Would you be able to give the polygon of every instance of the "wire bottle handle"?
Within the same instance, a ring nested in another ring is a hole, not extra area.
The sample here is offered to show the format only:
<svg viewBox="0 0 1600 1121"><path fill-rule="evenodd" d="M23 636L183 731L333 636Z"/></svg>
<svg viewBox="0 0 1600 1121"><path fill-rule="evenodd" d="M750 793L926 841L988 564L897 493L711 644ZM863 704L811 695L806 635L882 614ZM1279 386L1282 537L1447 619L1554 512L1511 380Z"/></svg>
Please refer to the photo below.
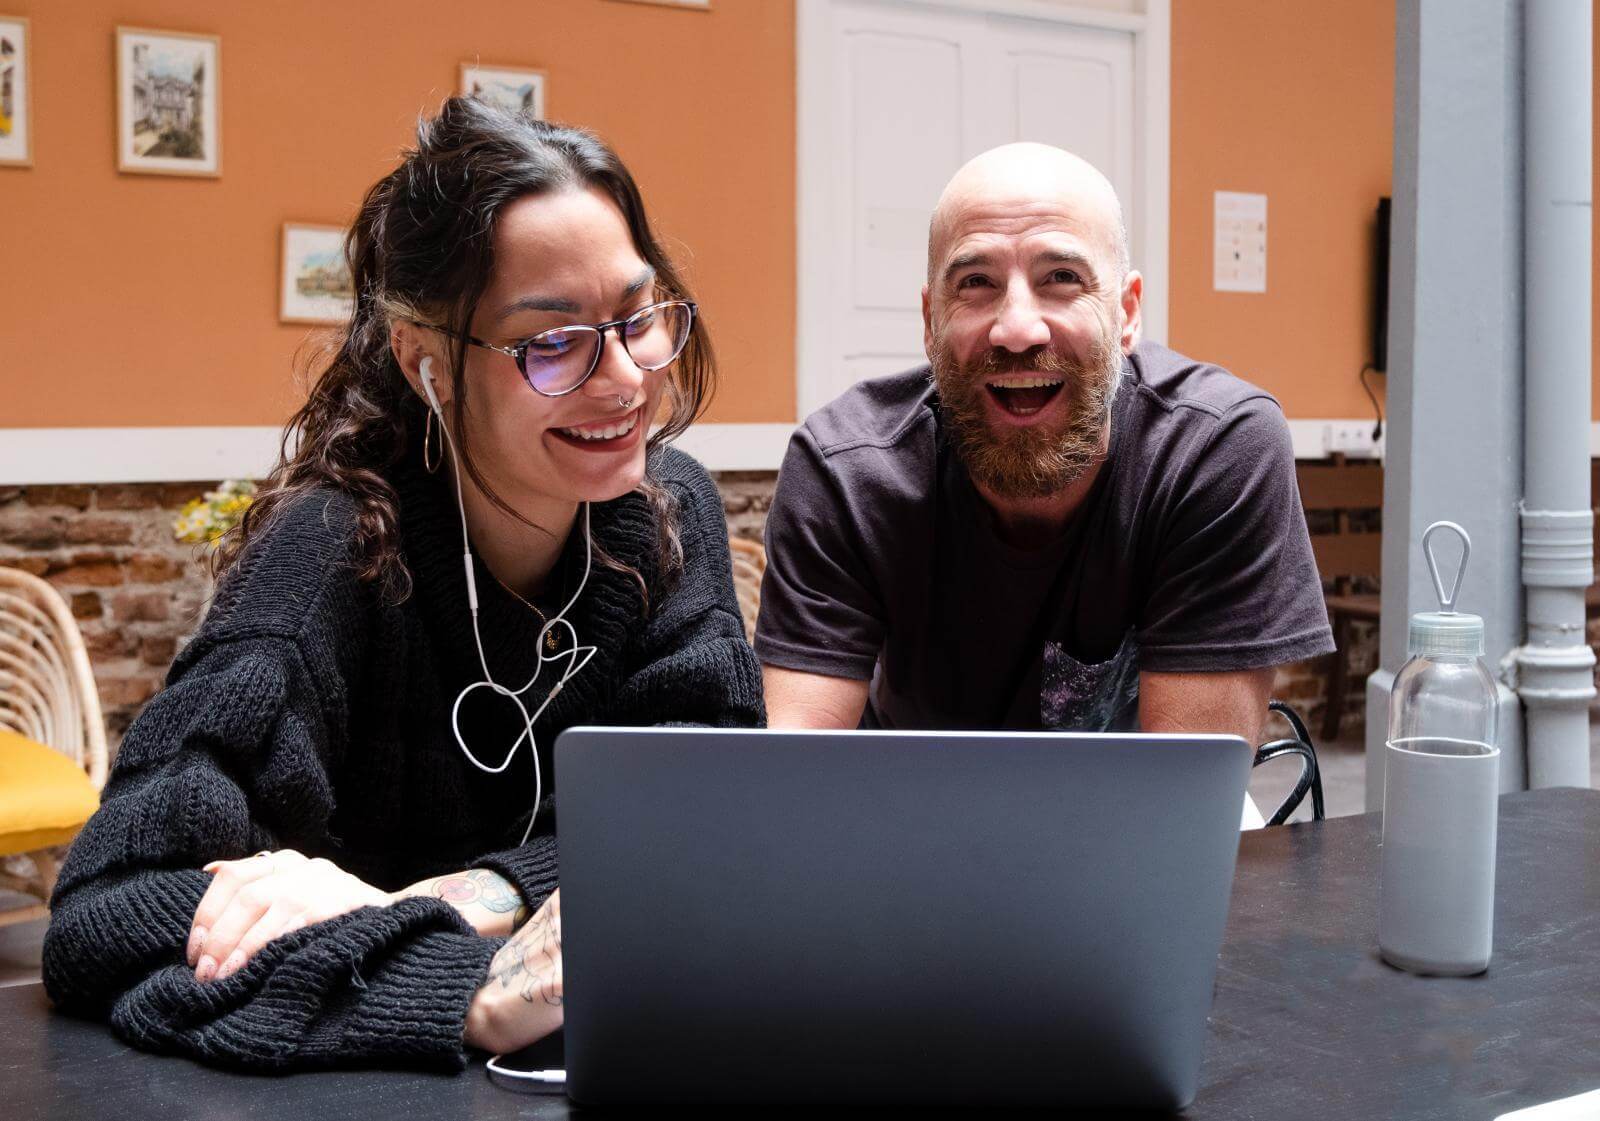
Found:
<svg viewBox="0 0 1600 1121"><path fill-rule="evenodd" d="M1422 544L1429 570L1443 613L1454 614L1455 604L1466 569L1471 550L1471 538L1462 525L1449 521L1437 521L1428 527L1422 538ZM1431 543L1431 538L1442 529L1453 531L1460 539L1463 550L1454 581L1447 594L1440 570L1440 566Z"/></svg>

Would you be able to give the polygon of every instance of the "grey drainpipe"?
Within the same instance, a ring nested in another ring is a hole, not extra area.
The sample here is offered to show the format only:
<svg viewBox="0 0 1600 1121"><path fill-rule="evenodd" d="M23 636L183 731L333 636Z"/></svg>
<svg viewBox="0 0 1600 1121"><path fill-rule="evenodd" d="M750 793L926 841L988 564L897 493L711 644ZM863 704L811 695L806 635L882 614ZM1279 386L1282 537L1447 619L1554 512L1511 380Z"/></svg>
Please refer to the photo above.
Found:
<svg viewBox="0 0 1600 1121"><path fill-rule="evenodd" d="M1507 656L1507 668L1526 711L1526 751L1529 788L1590 785L1588 706L1594 695L1595 658L1585 639L1585 587L1593 581L1593 520L1589 482L1589 436L1591 412L1592 13L1590 0L1529 0L1524 5L1524 370L1525 384L1524 497L1521 505L1522 581L1526 590L1527 641Z"/></svg>

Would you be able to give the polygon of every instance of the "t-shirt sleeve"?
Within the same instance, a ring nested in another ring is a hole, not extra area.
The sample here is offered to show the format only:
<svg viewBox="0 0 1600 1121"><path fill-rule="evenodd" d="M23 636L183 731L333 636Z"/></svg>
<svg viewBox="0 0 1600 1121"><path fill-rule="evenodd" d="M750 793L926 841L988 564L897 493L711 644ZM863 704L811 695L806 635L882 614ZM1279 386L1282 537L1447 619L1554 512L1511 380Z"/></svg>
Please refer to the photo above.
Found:
<svg viewBox="0 0 1600 1121"><path fill-rule="evenodd" d="M1224 671L1269 667L1333 651L1334 646L1296 482L1293 450L1287 423L1271 398L1257 397L1238 404L1222 416L1179 480L1154 531L1150 591L1139 625L1140 669L1157 672Z"/></svg>
<svg viewBox="0 0 1600 1121"><path fill-rule="evenodd" d="M803 427L792 436L780 473L765 530L768 563L764 577L754 648L761 662L789 669L857 680L870 680L884 637L884 605L867 562L867 553L845 484L832 469L809 431Z"/></svg>

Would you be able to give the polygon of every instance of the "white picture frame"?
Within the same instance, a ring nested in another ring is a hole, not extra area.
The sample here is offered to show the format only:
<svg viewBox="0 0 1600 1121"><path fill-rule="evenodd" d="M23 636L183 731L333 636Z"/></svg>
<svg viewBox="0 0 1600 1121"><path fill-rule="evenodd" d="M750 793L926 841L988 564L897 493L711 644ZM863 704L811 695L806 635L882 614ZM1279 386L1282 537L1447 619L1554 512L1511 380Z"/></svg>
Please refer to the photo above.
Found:
<svg viewBox="0 0 1600 1121"><path fill-rule="evenodd" d="M117 170L127 173L215 177L221 176L220 38L212 35L124 27L116 28L117 141Z"/></svg>
<svg viewBox="0 0 1600 1121"><path fill-rule="evenodd" d="M546 75L542 70L526 67L490 65L463 61L459 68L459 94L466 97L477 97L514 112L527 112L537 119L545 119Z"/></svg>
<svg viewBox="0 0 1600 1121"><path fill-rule="evenodd" d="M27 17L0 16L0 166L32 167L32 124L30 43L31 25Z"/></svg>
<svg viewBox="0 0 1600 1121"><path fill-rule="evenodd" d="M280 266L280 322L288 324L333 325L347 322L354 310L355 298L343 248L346 231L343 227L305 223L285 222L282 227Z"/></svg>

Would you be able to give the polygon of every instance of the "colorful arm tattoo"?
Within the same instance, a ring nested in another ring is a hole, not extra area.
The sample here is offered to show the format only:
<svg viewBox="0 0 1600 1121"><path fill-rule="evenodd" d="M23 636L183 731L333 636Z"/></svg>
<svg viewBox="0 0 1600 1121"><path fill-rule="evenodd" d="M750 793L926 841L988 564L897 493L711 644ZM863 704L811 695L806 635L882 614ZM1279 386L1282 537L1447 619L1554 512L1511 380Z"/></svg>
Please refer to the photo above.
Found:
<svg viewBox="0 0 1600 1121"><path fill-rule="evenodd" d="M529 911L518 890L502 876L488 869L472 869L464 872L440 877L434 881L431 891L433 895L459 908L471 904L477 905L492 913L513 915L513 930L527 920Z"/></svg>

